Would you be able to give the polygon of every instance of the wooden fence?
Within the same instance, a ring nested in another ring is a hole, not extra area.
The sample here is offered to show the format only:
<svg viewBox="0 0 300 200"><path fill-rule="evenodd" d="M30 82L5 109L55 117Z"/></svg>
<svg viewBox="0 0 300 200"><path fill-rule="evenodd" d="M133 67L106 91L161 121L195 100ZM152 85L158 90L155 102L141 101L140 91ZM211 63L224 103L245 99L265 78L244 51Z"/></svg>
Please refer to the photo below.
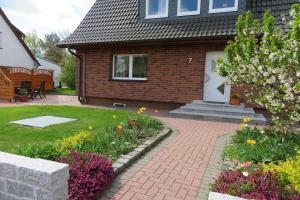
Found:
<svg viewBox="0 0 300 200"><path fill-rule="evenodd" d="M46 82L45 89L49 91L54 89L53 82L53 71L52 71L41 69L30 70L30 69L19 67L0 67L0 99L10 100L14 99L15 94L14 93L15 87L20 87L22 81L32 81L32 88L39 88L41 82L44 81Z"/></svg>

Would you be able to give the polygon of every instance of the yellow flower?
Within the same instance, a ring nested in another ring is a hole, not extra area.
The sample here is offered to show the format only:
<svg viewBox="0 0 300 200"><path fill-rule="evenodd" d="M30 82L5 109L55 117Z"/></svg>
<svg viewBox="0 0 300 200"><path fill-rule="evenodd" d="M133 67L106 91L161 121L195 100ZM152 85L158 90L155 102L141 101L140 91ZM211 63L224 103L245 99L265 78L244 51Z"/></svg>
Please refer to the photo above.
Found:
<svg viewBox="0 0 300 200"><path fill-rule="evenodd" d="M245 123L249 123L253 120L250 118L244 118L243 121Z"/></svg>
<svg viewBox="0 0 300 200"><path fill-rule="evenodd" d="M139 111L136 113L140 114L143 112Z"/></svg>
<svg viewBox="0 0 300 200"><path fill-rule="evenodd" d="M248 124L242 123L241 126L242 129L246 128L247 126L248 128Z"/></svg>
<svg viewBox="0 0 300 200"><path fill-rule="evenodd" d="M160 111L156 110L153 112L157 113Z"/></svg>
<svg viewBox="0 0 300 200"><path fill-rule="evenodd" d="M141 106L140 111L144 112L148 109L146 107L142 107Z"/></svg>
<svg viewBox="0 0 300 200"><path fill-rule="evenodd" d="M93 127L91 126L89 126L89 130L93 130Z"/></svg>
<svg viewBox="0 0 300 200"><path fill-rule="evenodd" d="M118 129L123 129L123 126L122 125L118 125Z"/></svg>
<svg viewBox="0 0 300 200"><path fill-rule="evenodd" d="M116 119L116 115L113 115L113 119Z"/></svg>
<svg viewBox="0 0 300 200"><path fill-rule="evenodd" d="M247 142L247 144L251 145L255 145L256 143L256 141L251 139L248 139Z"/></svg>

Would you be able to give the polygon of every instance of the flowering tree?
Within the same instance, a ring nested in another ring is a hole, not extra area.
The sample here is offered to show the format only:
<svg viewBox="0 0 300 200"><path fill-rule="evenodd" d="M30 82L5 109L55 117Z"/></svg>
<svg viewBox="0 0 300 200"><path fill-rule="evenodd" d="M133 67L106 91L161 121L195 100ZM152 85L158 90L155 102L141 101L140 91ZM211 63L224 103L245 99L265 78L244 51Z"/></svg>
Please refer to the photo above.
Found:
<svg viewBox="0 0 300 200"><path fill-rule="evenodd" d="M272 127L276 131L287 133L293 132L299 127L300 121L300 6L297 4L292 6L290 14L287 18L283 18L287 26L286 30L279 28L276 24L276 20L268 10L265 14L262 25L258 20L254 19L251 13L249 12L239 17L237 24L237 35L234 41L230 41L225 51L228 60L218 60L218 74L228 77L232 85L241 86L246 86L245 94L249 99L250 103L255 103L265 108L272 113Z"/></svg>

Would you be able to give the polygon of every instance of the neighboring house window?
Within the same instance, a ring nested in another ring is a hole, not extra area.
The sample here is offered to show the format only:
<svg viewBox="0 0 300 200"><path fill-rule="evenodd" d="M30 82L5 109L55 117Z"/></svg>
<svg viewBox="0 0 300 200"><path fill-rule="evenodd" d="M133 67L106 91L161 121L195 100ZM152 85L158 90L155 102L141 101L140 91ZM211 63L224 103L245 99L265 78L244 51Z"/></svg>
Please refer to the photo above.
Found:
<svg viewBox="0 0 300 200"><path fill-rule="evenodd" d="M177 14L178 16L195 15L200 14L200 8L201 0L178 0L178 9Z"/></svg>
<svg viewBox="0 0 300 200"><path fill-rule="evenodd" d="M115 55L113 59L113 79L120 80L147 80L146 68L148 61L147 55Z"/></svg>
<svg viewBox="0 0 300 200"><path fill-rule="evenodd" d="M168 16L168 5L169 0L146 0L146 19L157 18L169 17Z"/></svg>
<svg viewBox="0 0 300 200"><path fill-rule="evenodd" d="M229 12L233 11L237 11L238 9L238 0L210 0L209 11L211 13Z"/></svg>

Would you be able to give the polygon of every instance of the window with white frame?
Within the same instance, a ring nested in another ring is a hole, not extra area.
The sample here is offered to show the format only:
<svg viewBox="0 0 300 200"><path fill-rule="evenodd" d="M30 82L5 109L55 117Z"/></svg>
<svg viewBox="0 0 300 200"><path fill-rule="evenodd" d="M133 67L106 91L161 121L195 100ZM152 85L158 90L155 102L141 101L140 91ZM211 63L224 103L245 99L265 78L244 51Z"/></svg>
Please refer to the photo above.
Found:
<svg viewBox="0 0 300 200"><path fill-rule="evenodd" d="M168 8L169 0L146 0L146 19L157 18L169 17L168 16Z"/></svg>
<svg viewBox="0 0 300 200"><path fill-rule="evenodd" d="M211 13L229 12L233 11L237 11L238 9L238 0L210 0L209 11Z"/></svg>
<svg viewBox="0 0 300 200"><path fill-rule="evenodd" d="M147 78L146 67L148 62L148 58L147 55L143 54L139 54L135 55L114 55L113 62L113 79L118 80L147 80Z"/></svg>
<svg viewBox="0 0 300 200"><path fill-rule="evenodd" d="M177 14L178 16L195 15L200 14L200 12L201 0L178 0L178 4L177 9L178 7Z"/></svg>

